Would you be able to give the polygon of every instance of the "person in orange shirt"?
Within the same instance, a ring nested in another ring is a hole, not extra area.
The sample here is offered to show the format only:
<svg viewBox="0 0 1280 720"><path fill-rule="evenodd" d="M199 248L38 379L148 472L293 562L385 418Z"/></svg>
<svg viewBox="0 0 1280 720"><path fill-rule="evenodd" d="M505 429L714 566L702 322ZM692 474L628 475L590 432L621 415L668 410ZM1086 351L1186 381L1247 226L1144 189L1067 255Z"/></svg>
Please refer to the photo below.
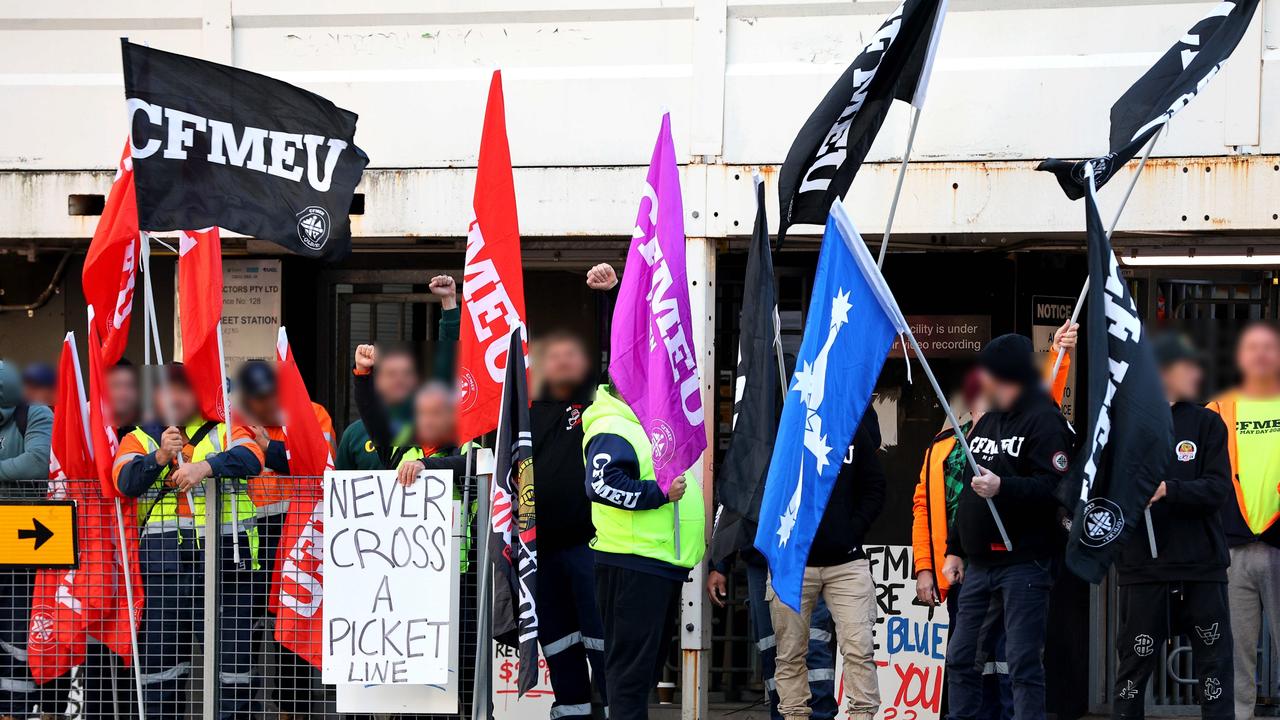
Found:
<svg viewBox="0 0 1280 720"><path fill-rule="evenodd" d="M949 525L953 521L960 490L971 476L952 428L946 427L935 438L927 450L913 498L912 542L917 601L932 607L946 602L949 616L954 624L955 603L947 601L955 595L946 576L939 572L945 553ZM1045 380L1054 400L1060 404L1064 393L1071 360L1069 353L1076 345L1079 326L1069 321L1055 331L1053 344L1044 368ZM970 414L969 420L962 423L962 432L968 433L982 413L976 379L971 372L965 379L960 393ZM999 672L1002 663L994 661L987 664L995 675L999 675L1001 698L1008 698L1007 676ZM1000 655L999 637L992 635L985 644L989 655ZM1058 353L1064 353L1063 361L1051 383L1049 377ZM990 717L1000 717L993 708L987 708ZM1000 608L992 607L993 616L998 620ZM999 623L991 622L991 628L999 628Z"/></svg>
<svg viewBox="0 0 1280 720"><path fill-rule="evenodd" d="M309 704L324 697L318 675L307 662L275 642L271 595L279 545L291 500L302 483L318 483L319 479L291 477L285 443L285 432L279 406L277 375L273 365L261 360L251 360L244 363L237 374L235 386L241 412L265 458L261 474L249 479L248 493L256 507L261 566L258 572L255 609L263 621L264 636L259 646L264 654L260 661L261 666L273 668L277 683L277 704L283 718L305 717L317 710ZM334 449L334 433L330 415L324 407L313 402L312 409L332 453Z"/></svg>
<svg viewBox="0 0 1280 720"><path fill-rule="evenodd" d="M156 415L175 421L173 425L146 423L123 436L113 466L113 478L121 493L138 499L137 513L140 526L140 566L145 592L145 608L138 638L147 715L151 717L180 717L186 710L181 691L202 641L201 624L207 540L205 497L210 482L218 482L221 571L218 576L221 616L219 647L219 719L261 717L255 698L259 683L253 669L254 569L257 559L257 534L253 506L246 491L247 478L259 474L265 455L246 426L237 423L229 438L226 423L201 418L195 394L180 363L164 368L165 380L155 390Z"/></svg>

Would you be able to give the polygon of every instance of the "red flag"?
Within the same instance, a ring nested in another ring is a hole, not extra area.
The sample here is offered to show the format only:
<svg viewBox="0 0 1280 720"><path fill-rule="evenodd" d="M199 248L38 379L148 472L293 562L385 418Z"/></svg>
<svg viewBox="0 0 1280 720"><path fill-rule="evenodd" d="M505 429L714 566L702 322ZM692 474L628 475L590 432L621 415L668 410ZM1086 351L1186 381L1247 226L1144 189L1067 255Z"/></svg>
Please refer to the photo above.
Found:
<svg viewBox="0 0 1280 720"><path fill-rule="evenodd" d="M87 253L82 272L82 285L88 305L95 310L97 331L102 341L100 353L104 364L113 365L120 359L127 345L134 294L140 238L132 165L128 142L126 142L116 175Z"/></svg>
<svg viewBox="0 0 1280 720"><path fill-rule="evenodd" d="M281 535L273 585L273 610L277 615L275 637L281 644L320 669L322 665L322 565L323 507L320 481L301 480L297 492L290 502L290 508ZM320 476L334 465L329 442L325 437L289 346L286 332L283 326L278 332L277 353L278 394L283 421L290 474L297 476Z"/></svg>
<svg viewBox="0 0 1280 720"><path fill-rule="evenodd" d="M223 287L220 235L217 227L200 231L182 231L180 236L178 270L179 315L183 362L187 376L198 399L203 417L210 420L226 420L223 405L226 379L219 345Z"/></svg>
<svg viewBox="0 0 1280 720"><path fill-rule="evenodd" d="M491 82L482 135L473 203L474 218L469 224L461 308L462 318L457 373L458 398L457 425L459 440L465 442L496 428L510 334L513 328L524 325L525 313L519 231L511 162L505 127L505 115L500 71L495 71ZM527 360L527 342L522 342L522 347Z"/></svg>
<svg viewBox="0 0 1280 720"><path fill-rule="evenodd" d="M64 342L60 366L58 405L55 409L50 472L50 497L75 500L78 543L78 566L73 569L39 569L34 588L28 640L28 662L33 676L40 684L64 674L72 667L84 661L87 637L95 636L127 661L131 658L126 595L120 570L118 524L111 502L100 492L99 484L92 481L96 470L83 409L85 395L72 334L68 334ZM131 511L125 524L130 552L136 608L141 609L142 590L137 572L137 530L132 501L127 504ZM89 352L91 364L99 366L99 352ZM91 347L97 347L96 333L91 322Z"/></svg>
<svg viewBox="0 0 1280 720"><path fill-rule="evenodd" d="M101 488L101 494L105 497L124 497L115 485L111 468L118 448L118 442L110 400L106 393L106 385L103 364L97 354L89 351L89 392L88 396L89 416L88 428L95 471L83 477L97 477ZM94 309L89 306L89 348L99 347L101 343L98 335Z"/></svg>

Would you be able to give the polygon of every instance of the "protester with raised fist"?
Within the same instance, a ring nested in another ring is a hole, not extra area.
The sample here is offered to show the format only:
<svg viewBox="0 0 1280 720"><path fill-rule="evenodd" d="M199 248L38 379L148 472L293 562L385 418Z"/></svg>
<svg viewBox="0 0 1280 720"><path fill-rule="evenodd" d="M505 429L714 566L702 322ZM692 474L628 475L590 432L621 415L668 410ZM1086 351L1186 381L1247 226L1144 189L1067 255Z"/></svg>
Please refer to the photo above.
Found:
<svg viewBox="0 0 1280 720"><path fill-rule="evenodd" d="M1112 718L1144 718L1145 689L1151 673L1160 667L1158 651L1173 634L1184 634L1192 641L1194 670L1202 717L1227 720L1233 717L1232 639L1227 597L1227 570L1230 560L1219 511L1232 494L1226 430L1217 415L1195 403L1199 397L1202 374L1199 352L1180 334L1166 333L1151 340L1173 417L1174 461L1152 497L1142 524L1150 526L1127 543L1116 562L1120 614L1115 643L1119 662L1112 691Z"/></svg>
<svg viewBox="0 0 1280 720"><path fill-rule="evenodd" d="M1002 603L1008 667L1013 691L1014 715L1019 720L1033 720L1045 717L1045 677L1042 655L1045 644L1050 585L1050 558L1062 542L1055 492L1069 465L1073 434L1047 390L1033 360L1032 345L1027 337L1010 334L993 339L978 355L979 383L988 411L974 424L968 439L980 471L960 490L954 522L949 531L943 575L951 585L961 584L955 625L949 639L946 664L951 718L970 720L980 715L983 697L982 668L979 664L980 637L994 597ZM990 505L998 512L1011 545L1006 545Z"/></svg>
<svg viewBox="0 0 1280 720"><path fill-rule="evenodd" d="M1257 322L1246 327L1240 335L1235 355L1241 378L1240 386L1209 403L1208 408L1221 416L1226 428L1234 498L1222 507L1222 521L1229 548L1228 592L1234 647L1235 720L1248 720L1255 713L1257 693L1257 665L1259 638L1264 624L1269 627L1273 657L1280 657L1280 329L1269 322Z"/></svg>

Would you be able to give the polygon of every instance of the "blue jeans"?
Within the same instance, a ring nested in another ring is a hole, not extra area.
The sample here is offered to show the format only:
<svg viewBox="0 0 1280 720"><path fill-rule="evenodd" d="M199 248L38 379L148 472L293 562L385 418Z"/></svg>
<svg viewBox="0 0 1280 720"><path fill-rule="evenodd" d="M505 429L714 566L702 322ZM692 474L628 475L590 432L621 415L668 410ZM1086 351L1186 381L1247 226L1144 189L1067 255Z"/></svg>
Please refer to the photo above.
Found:
<svg viewBox="0 0 1280 720"><path fill-rule="evenodd" d="M1005 651L1013 697L1014 717L1018 720L1042 720L1045 716L1045 674L1042 658L1045 642L1051 576L1046 561L987 567L971 563L967 569L958 600L957 617L949 638L946 665L948 687L949 717L955 720L974 720L983 714L983 671L986 658L981 656L984 625L989 615L993 599L998 599L1003 607Z"/></svg>
<svg viewBox="0 0 1280 720"><path fill-rule="evenodd" d="M830 612L820 597L810 618L810 642L806 660L811 694L810 705L813 720L830 720L836 716L838 706L835 694L834 627ZM776 648L769 606L765 599L767 583L767 567L747 563L749 611L753 636L762 659L762 670L770 703L770 712L772 720L783 720L778 708L779 700L774 680Z"/></svg>

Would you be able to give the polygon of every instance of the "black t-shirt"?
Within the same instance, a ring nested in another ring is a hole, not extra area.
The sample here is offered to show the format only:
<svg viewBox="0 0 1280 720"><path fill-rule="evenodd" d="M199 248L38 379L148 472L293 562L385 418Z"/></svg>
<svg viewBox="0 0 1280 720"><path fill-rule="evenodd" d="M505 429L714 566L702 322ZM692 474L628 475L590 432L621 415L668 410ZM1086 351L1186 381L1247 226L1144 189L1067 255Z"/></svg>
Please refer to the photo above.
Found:
<svg viewBox="0 0 1280 720"><path fill-rule="evenodd" d="M554 550L587 543L596 535L591 519L591 505L585 490L584 477L582 414L591 402L593 386L589 384L581 388L567 402L542 398L531 403L530 416L532 426L534 476L539 550Z"/></svg>
<svg viewBox="0 0 1280 720"><path fill-rule="evenodd" d="M1058 515L1057 487L1068 472L1073 445L1073 433L1058 407L1044 391L1037 387L1027 387L1010 410L989 412L982 416L968 436L977 463L1001 478L1000 488L993 500L1013 546L1012 551L1005 546L986 501L973 490L971 480L967 478L959 498L955 522L949 529L947 552L984 565L1004 565L1035 560L1046 560L1059 548L1065 537Z"/></svg>

